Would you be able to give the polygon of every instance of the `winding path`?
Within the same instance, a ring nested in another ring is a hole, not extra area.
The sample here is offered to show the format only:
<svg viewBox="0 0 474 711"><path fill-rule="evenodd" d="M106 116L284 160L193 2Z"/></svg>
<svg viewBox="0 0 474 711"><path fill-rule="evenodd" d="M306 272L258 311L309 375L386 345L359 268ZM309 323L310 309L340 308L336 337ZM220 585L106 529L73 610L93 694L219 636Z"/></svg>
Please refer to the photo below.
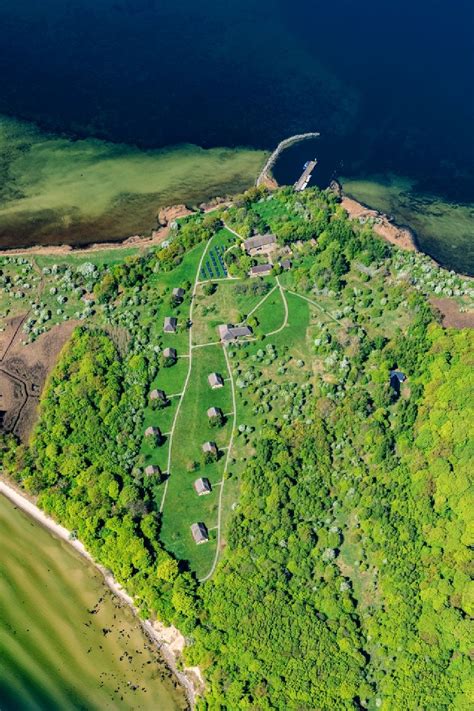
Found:
<svg viewBox="0 0 474 711"><path fill-rule="evenodd" d="M282 299L285 311L284 321L281 326L277 329L267 334L266 333L266 337L272 336L277 334L283 330L287 326L288 322L288 317L289 313L287 300L284 293L284 289L281 284L279 280L278 276L276 276L276 280Z"/></svg>
<svg viewBox="0 0 474 711"><path fill-rule="evenodd" d="M192 337L193 323L193 315L196 292L199 284L199 277L204 259L213 238L212 235L207 243L200 260L198 266L191 296L191 300L189 314L189 334L188 359L189 360L188 369L184 385L179 397L178 403L171 427L169 438L169 443L167 463L167 476L160 505L160 513L162 513L164 508L171 472L172 449L175 429L183 400L187 390L192 371L193 351Z"/></svg>
<svg viewBox="0 0 474 711"><path fill-rule="evenodd" d="M220 555L221 535L222 511L222 505L223 495L228 468L231 455L236 423L236 401L235 386L230 363L226 347L223 345L223 350L229 375L230 385L231 383L232 404L233 414L231 435L227 449L223 475L221 482L219 496L218 507L217 535L215 556L210 570L207 575L200 579L201 583L206 581L213 575Z"/></svg>
<svg viewBox="0 0 474 711"><path fill-rule="evenodd" d="M339 323L339 320L329 312L325 310L322 306L315 301L305 296L286 288L285 290L289 293L302 299L313 305L329 318L336 323Z"/></svg>

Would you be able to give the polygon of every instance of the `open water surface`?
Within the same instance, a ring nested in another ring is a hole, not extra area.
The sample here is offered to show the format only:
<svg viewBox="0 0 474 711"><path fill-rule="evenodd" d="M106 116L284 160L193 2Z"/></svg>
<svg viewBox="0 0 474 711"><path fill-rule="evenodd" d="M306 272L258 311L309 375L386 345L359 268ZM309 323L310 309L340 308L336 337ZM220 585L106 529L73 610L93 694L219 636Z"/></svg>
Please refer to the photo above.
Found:
<svg viewBox="0 0 474 711"><path fill-rule="evenodd" d="M221 152L209 158L194 146L265 149L270 151L279 140L293 133L318 130L322 133L318 182L324 184L326 175L344 176L352 195L386 203L389 185L391 212L402 221L416 213L428 213L415 225L420 245L443 263L465 272L474 272L471 215L474 191L474 94L472 90L474 5L470 0L400 0L393 2L340 0L336 3L302 0L296 5L288 0L201 0L43 0L2 0L0 7L0 112L14 120L32 120L43 131L41 156L31 127L19 124L20 146L9 152L10 141L0 139L0 239L3 244L117 239L153 226L158 206L172 200L198 201L214 193L239 189L253 181L264 156L260 153ZM281 182L293 182L308 156L304 150L290 153L275 170ZM58 156L58 139L83 142ZM105 172L104 189L97 190L97 165ZM89 207L90 192L98 192L102 205ZM167 163L156 159L159 148L168 148ZM169 146L183 146L169 155ZM170 167L176 157L176 172ZM375 186L382 185L381 198Z"/></svg>
<svg viewBox="0 0 474 711"><path fill-rule="evenodd" d="M101 575L66 543L56 538L13 506L5 497L0 496L0 540L1 552L0 575L0 708L4 711L95 711L140 709L144 711L176 711L187 708L183 692L176 688L160 657L146 638L132 612L115 598L104 584Z"/></svg>

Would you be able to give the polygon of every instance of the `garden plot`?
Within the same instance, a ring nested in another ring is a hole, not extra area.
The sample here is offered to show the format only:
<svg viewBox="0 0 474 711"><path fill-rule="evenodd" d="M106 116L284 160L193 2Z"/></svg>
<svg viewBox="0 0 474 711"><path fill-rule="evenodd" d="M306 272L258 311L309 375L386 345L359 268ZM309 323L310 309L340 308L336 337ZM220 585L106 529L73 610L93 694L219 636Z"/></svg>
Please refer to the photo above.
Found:
<svg viewBox="0 0 474 711"><path fill-rule="evenodd" d="M206 253L199 275L199 280L202 281L227 278L228 274L224 259L225 251L235 243L235 236L226 229L222 229L214 237L211 244Z"/></svg>

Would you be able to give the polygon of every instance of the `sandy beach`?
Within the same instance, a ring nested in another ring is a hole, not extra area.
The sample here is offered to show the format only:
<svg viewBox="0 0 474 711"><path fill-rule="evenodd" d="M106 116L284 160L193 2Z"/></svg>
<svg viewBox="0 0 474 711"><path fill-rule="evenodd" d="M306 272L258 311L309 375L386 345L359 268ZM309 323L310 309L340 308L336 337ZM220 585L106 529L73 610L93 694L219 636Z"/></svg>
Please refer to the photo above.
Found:
<svg viewBox="0 0 474 711"><path fill-rule="evenodd" d="M200 694L204 685L203 677L198 667L184 668L182 672L178 668L178 660L185 645L185 637L174 627L166 627L157 621L145 620L140 619L137 608L133 600L126 591L115 579L109 571L95 561L80 541L72 538L69 530L57 523L43 512L38 506L17 489L3 479L0 479L0 493L6 497L16 506L56 536L70 545L102 574L105 582L111 591L123 602L131 608L147 635L158 647L167 665L184 689L191 707L194 708L196 696Z"/></svg>
<svg viewBox="0 0 474 711"><path fill-rule="evenodd" d="M415 241L411 232L408 228L398 226L392 223L387 216L373 209L367 207L353 199L343 195L340 203L351 219L360 221L361 223L371 219L373 231L387 241L405 250L412 251L418 251Z"/></svg>

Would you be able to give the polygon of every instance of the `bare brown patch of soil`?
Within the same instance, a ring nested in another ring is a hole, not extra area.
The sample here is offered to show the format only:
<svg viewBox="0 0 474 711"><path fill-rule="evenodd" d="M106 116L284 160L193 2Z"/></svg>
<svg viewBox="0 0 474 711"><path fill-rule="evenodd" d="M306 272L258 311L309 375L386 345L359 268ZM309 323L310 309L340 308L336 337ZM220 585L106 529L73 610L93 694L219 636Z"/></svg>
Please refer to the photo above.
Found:
<svg viewBox="0 0 474 711"><path fill-rule="evenodd" d="M190 215L193 211L187 208L187 206L183 204L179 204L177 205L161 208L158 215L158 220L160 225L165 226L171 222L181 217Z"/></svg>
<svg viewBox="0 0 474 711"><path fill-rule="evenodd" d="M431 297L430 300L431 304L440 312L442 319L442 325L446 328L453 328L457 329L470 328L474 328L474 311L461 312L456 301L448 298L437 298Z"/></svg>
<svg viewBox="0 0 474 711"><path fill-rule="evenodd" d="M25 345L20 343L21 332L18 328L18 318L10 320L8 327L10 331L8 348L3 347L3 355L0 360L0 430L4 432L14 432L23 442L28 439L36 419L38 402L48 375L56 363L61 350L70 337L78 321L69 321L55 326L47 333L43 334L33 343ZM20 327L24 318L20 319ZM14 332L13 339L10 332Z"/></svg>
<svg viewBox="0 0 474 711"><path fill-rule="evenodd" d="M341 205L351 219L357 220L361 222L367 221L368 219L373 220L373 231L387 241L407 251L418 251L411 233L407 228L399 227L393 224L387 216L375 210L368 208L357 201L351 198L344 196L341 200Z"/></svg>
<svg viewBox="0 0 474 711"><path fill-rule="evenodd" d="M22 313L10 318L3 320L4 330L0 334L0 361L2 361L14 344L14 343L18 341L21 336L21 327L28 314L26 313Z"/></svg>

